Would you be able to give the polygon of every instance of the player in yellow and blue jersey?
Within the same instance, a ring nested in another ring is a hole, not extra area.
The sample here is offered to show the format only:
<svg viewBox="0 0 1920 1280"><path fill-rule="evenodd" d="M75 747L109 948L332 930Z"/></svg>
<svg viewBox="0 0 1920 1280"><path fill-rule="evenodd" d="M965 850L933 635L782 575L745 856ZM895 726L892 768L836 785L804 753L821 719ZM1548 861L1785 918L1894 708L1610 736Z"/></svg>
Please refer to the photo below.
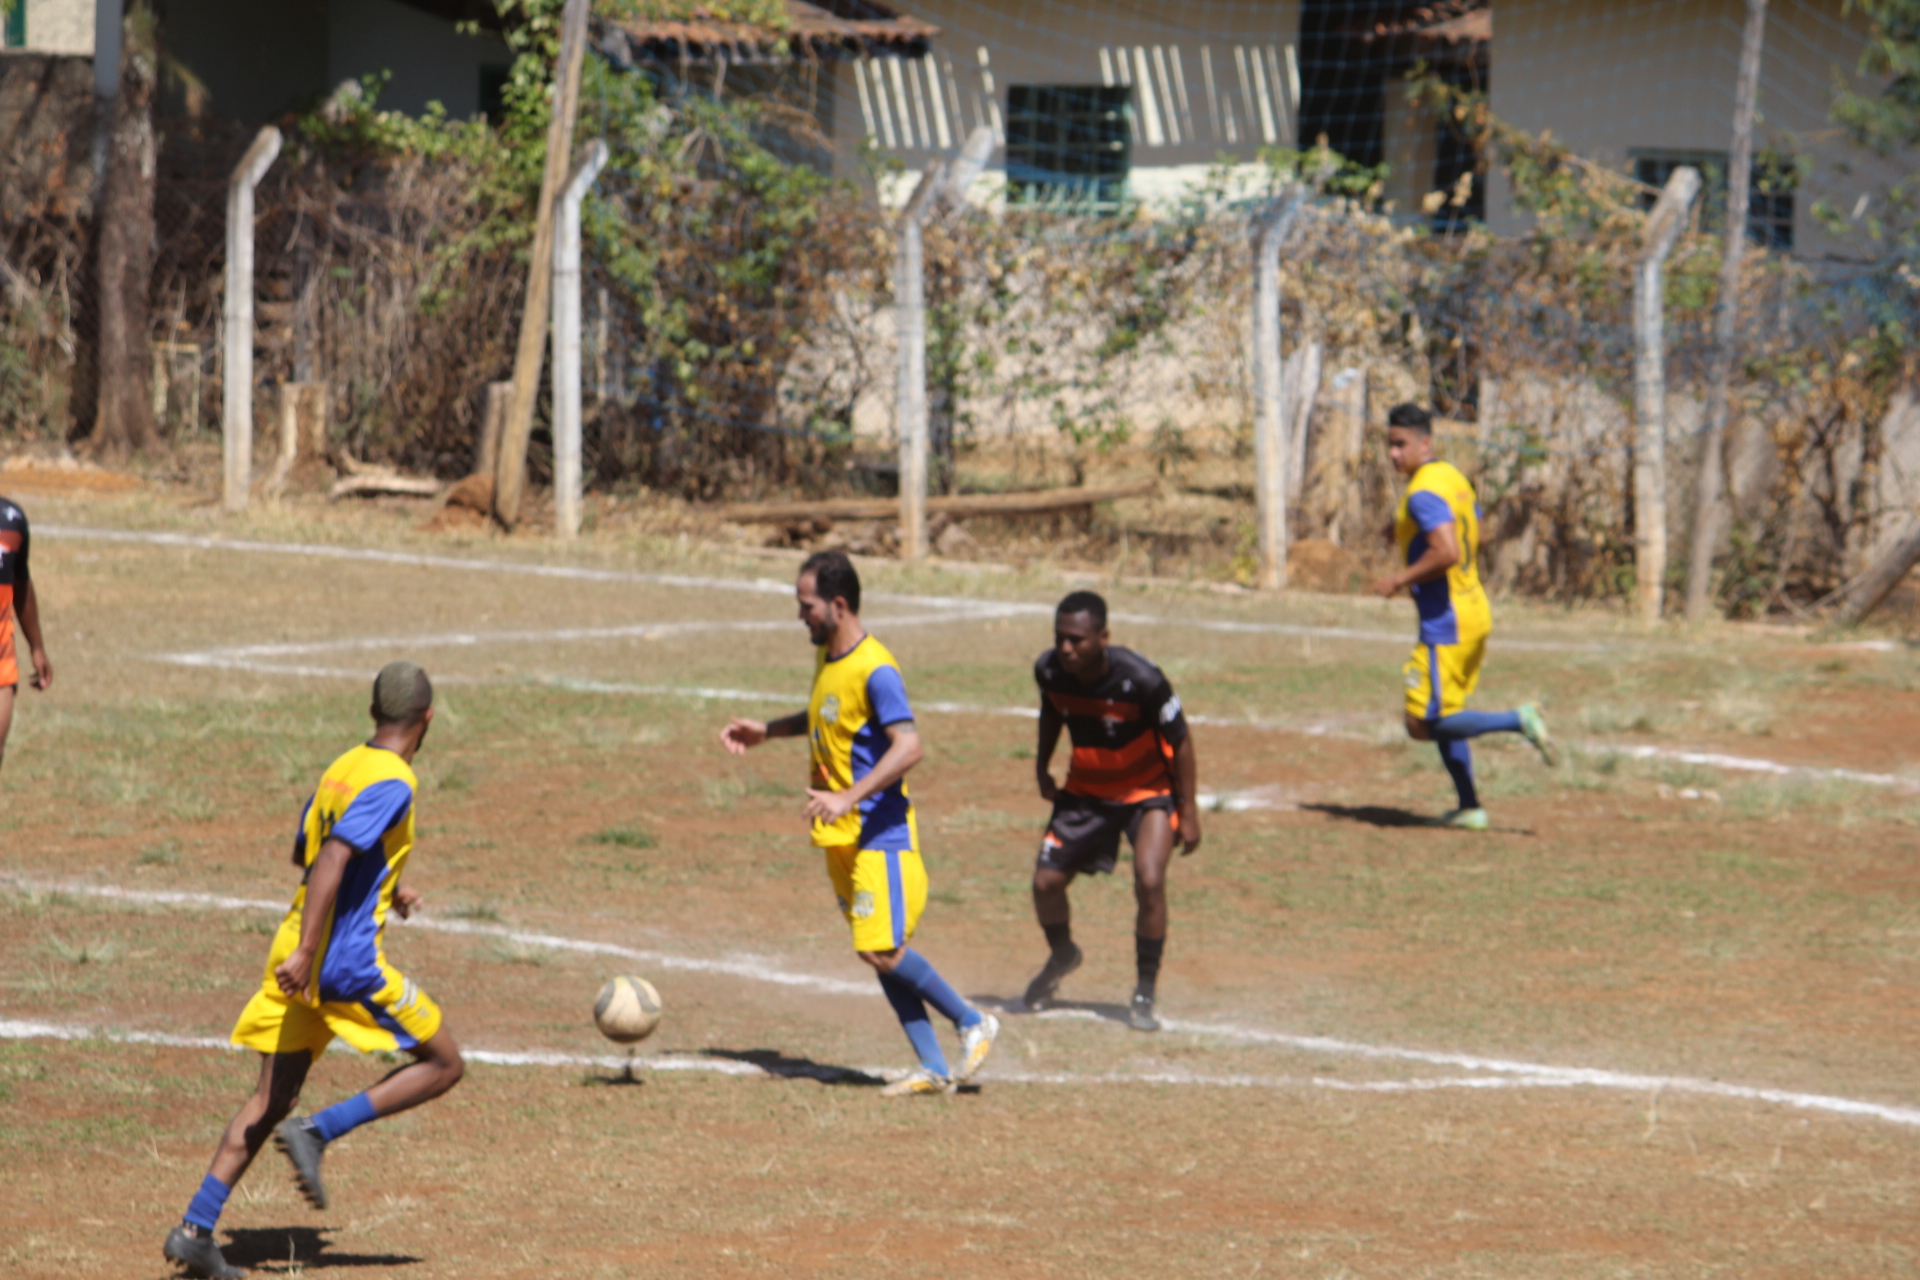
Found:
<svg viewBox="0 0 1920 1280"><path fill-rule="evenodd" d="M972 1078L990 1054L999 1023L962 999L925 958L908 946L926 902L929 885L919 849L916 819L904 778L923 754L901 673L891 653L867 632L859 619L860 585L856 570L844 553L817 552L802 565L796 587L800 618L817 650L814 683L807 709L767 723L735 717L720 735L726 750L737 755L772 738L807 736L812 757L805 812L859 957L873 968L922 1066L884 1091L890 1095L945 1093ZM951 1070L927 1012L930 1003L960 1032L962 1057L957 1070Z"/></svg>
<svg viewBox="0 0 1920 1280"><path fill-rule="evenodd" d="M1406 567L1375 582L1374 591L1385 598L1410 587L1419 617L1419 639L1405 668L1405 725L1412 739L1435 742L1456 788L1459 806L1442 820L1449 826L1485 831L1489 819L1479 800L1473 776L1469 739L1491 732L1523 733L1551 766L1557 759L1542 716L1531 704L1506 712L1472 712L1464 706L1476 687L1493 618L1479 575L1481 514L1473 488L1459 469L1435 457L1430 413L1414 404L1401 404L1390 410L1388 433L1389 457L1408 482L1389 533Z"/></svg>
<svg viewBox="0 0 1920 1280"><path fill-rule="evenodd" d="M296 1181L317 1209L328 1206L319 1168L326 1145L362 1124L409 1109L444 1093L461 1079L465 1063L434 1002L386 960L381 937L390 912L406 919L420 902L418 893L400 883L414 843L416 777L410 765L432 722L432 683L418 665L402 660L383 667L373 686L374 737L342 755L323 774L303 813L292 856L304 877L270 950L261 986L240 1015L231 1042L264 1055L256 1092L227 1126L199 1191L165 1243L163 1254L195 1276L240 1280L246 1273L226 1262L213 1235L231 1190L271 1133L293 1164ZM360 1052L405 1052L415 1059L369 1089L308 1118L289 1119L313 1061L337 1035Z"/></svg>

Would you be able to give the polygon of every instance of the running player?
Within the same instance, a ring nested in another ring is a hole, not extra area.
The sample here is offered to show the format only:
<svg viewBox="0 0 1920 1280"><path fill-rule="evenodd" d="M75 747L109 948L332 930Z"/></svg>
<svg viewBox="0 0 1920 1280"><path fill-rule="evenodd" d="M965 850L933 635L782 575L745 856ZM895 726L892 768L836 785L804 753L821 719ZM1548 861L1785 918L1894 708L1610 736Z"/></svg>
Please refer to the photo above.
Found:
<svg viewBox="0 0 1920 1280"><path fill-rule="evenodd" d="M890 652L866 632L859 619L860 585L855 567L842 552L817 552L801 566L796 587L800 618L817 650L815 680L807 709L767 723L734 717L720 735L725 749L738 756L772 738L808 736L812 769L805 811L860 959L872 967L922 1066L883 1091L891 1096L944 1093L971 1079L991 1053L999 1022L964 1001L923 956L907 946L925 906L929 885L917 841L917 822L903 777L924 754L899 669ZM961 1038L961 1065L952 1072L927 1013L928 1003L953 1022Z"/></svg>
<svg viewBox="0 0 1920 1280"><path fill-rule="evenodd" d="M37 597L29 570L30 532L26 515L14 502L0 495L0 762L3 762L19 681L19 668L13 636L15 617L28 644L33 673L31 682L37 690L46 690L54 676L41 633Z"/></svg>
<svg viewBox="0 0 1920 1280"><path fill-rule="evenodd" d="M1071 937L1068 887L1078 874L1113 872L1123 831L1134 852L1137 984L1129 1009L1129 1025L1140 1031L1160 1030L1154 1001L1169 922L1164 880L1177 834L1185 856L1196 852L1201 842L1194 745L1177 696L1161 670L1136 652L1109 644L1106 601L1094 592L1075 591L1063 599L1055 612L1055 645L1037 659L1033 670L1041 695L1036 774L1040 797L1053 803L1053 813L1039 851L1032 888L1036 914L1050 948L1050 958L1029 986L1023 1003L1030 1012L1046 1009L1063 979L1081 965L1082 953ZM1070 733L1072 748L1065 786L1056 785L1050 766L1063 727Z"/></svg>
<svg viewBox="0 0 1920 1280"><path fill-rule="evenodd" d="M1457 790L1458 806L1443 817L1444 825L1475 831L1487 830L1489 820L1476 792L1468 740L1490 732L1518 732L1527 738L1550 766L1558 760L1541 713L1531 704L1506 712L1474 712L1464 708L1476 686L1492 622L1489 605L1479 579L1480 512L1472 486L1457 468L1435 457L1430 412L1411 403L1396 406L1389 413L1388 451L1395 468L1409 479L1389 532L1407 568L1376 580L1373 590L1384 598L1410 587L1419 617L1419 639L1405 668L1405 727L1411 739L1434 742Z"/></svg>
<svg viewBox="0 0 1920 1280"><path fill-rule="evenodd" d="M239 1017L231 1042L264 1055L256 1091L228 1125L200 1188L164 1244L164 1255L196 1276L240 1280L246 1273L226 1262L213 1235L226 1199L270 1133L290 1160L298 1186L317 1209L328 1207L320 1170L326 1145L364 1123L403 1111L443 1094L462 1078L465 1063L433 1000L385 961L382 937L389 910L406 919L420 903L419 893L400 884L414 840L416 779L411 766L432 721L432 686L423 670L409 661L384 666L373 685L373 738L339 757L325 772L304 811L292 859L305 874L273 943L261 987ZM289 1118L312 1063L337 1034L360 1052L406 1052L414 1059L365 1091L307 1118Z"/></svg>

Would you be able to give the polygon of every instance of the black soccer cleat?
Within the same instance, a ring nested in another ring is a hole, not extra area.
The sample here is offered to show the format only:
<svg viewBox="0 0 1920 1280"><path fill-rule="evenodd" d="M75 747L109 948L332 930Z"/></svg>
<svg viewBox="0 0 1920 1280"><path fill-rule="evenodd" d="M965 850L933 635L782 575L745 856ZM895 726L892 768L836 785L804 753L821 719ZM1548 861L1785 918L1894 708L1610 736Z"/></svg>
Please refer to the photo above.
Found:
<svg viewBox="0 0 1920 1280"><path fill-rule="evenodd" d="M1066 952L1055 951L1029 985L1023 1000L1024 1010L1029 1013L1037 1013L1051 1007L1061 981L1080 967L1084 955L1077 944L1069 943Z"/></svg>
<svg viewBox="0 0 1920 1280"><path fill-rule="evenodd" d="M227 1262L211 1233L200 1234L183 1223L175 1227L168 1236L163 1247L163 1253L166 1259L182 1267L186 1275L204 1280L245 1280L247 1273Z"/></svg>
<svg viewBox="0 0 1920 1280"><path fill-rule="evenodd" d="M1128 1014L1128 1025L1135 1030L1145 1032L1158 1032L1162 1025L1154 1010L1155 1001L1153 996L1143 991L1136 990L1132 997Z"/></svg>
<svg viewBox="0 0 1920 1280"><path fill-rule="evenodd" d="M275 1142L292 1164L297 1185L314 1208L322 1210L328 1208L328 1198L321 1178L320 1167L326 1144L312 1129L306 1119L290 1118L278 1124L274 1132Z"/></svg>

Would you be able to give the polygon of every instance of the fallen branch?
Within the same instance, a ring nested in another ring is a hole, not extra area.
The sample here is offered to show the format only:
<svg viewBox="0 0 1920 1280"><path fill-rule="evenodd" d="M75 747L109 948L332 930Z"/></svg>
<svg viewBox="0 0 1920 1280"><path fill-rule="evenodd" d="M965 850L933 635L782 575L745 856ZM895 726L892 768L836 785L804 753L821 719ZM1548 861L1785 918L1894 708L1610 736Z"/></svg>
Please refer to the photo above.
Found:
<svg viewBox="0 0 1920 1280"><path fill-rule="evenodd" d="M341 478L329 489L328 500L333 501L352 496L382 496L386 495L430 498L438 496L444 487L438 479L402 476L397 474L362 473Z"/></svg>
<svg viewBox="0 0 1920 1280"><path fill-rule="evenodd" d="M1048 514L1146 494L1157 486L1153 479L1103 487L1081 487L1003 494L978 494L929 497L927 504L928 513L958 518L974 516L1010 516ZM710 509L722 519L737 523L780 523L803 520L883 520L897 517L900 508L898 499L828 499L819 501L724 505Z"/></svg>
<svg viewBox="0 0 1920 1280"><path fill-rule="evenodd" d="M1878 607L1920 559L1920 526L1917 526L1886 552L1847 592L1835 617L1835 622L1842 627L1856 626Z"/></svg>

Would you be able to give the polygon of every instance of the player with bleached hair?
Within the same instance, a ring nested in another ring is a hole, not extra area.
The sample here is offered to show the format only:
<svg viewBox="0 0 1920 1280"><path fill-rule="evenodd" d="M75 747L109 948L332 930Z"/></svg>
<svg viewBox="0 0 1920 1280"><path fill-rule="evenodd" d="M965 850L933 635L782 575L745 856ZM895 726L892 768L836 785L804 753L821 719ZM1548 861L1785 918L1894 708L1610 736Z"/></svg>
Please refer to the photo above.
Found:
<svg viewBox="0 0 1920 1280"><path fill-rule="evenodd" d="M404 659L384 666L373 683L373 738L343 754L325 771L306 807L293 847L293 863L303 871L302 883L271 947L261 988L242 1012L230 1040L263 1055L256 1091L228 1124L200 1188L164 1244L164 1256L200 1278L242 1280L246 1273L227 1262L213 1237L223 1206L270 1133L290 1160L300 1189L318 1209L329 1203L320 1172L326 1146L362 1124L407 1110L445 1093L461 1080L465 1062L433 999L386 961L382 934L390 911L408 918L421 896L400 882L414 844L417 781L411 765L433 721L433 687L422 668ZM309 1117L289 1119L310 1067L336 1035L361 1052L403 1052L414 1058L367 1090Z"/></svg>
<svg viewBox="0 0 1920 1280"><path fill-rule="evenodd" d="M1472 738L1494 732L1522 733L1550 766L1558 760L1541 713L1532 704L1501 712L1472 712L1464 706L1476 687L1493 619L1479 576L1481 512L1472 486L1458 469L1436 457L1429 412L1414 404L1400 404L1389 411L1388 452L1394 467L1409 480L1386 535L1396 546L1405 568L1376 580L1373 590L1384 598L1410 589L1419 618L1418 642L1404 668L1406 732L1413 740L1434 742L1456 788L1458 805L1440 820L1447 826L1474 831L1486 831L1490 820L1478 797L1469 744Z"/></svg>
<svg viewBox="0 0 1920 1280"><path fill-rule="evenodd" d="M924 755L897 661L860 622L861 583L852 562L839 551L817 552L802 565L795 585L799 616L816 648L815 680L807 709L769 722L735 718L721 731L722 746L736 756L773 738L806 736L813 766L804 810L859 957L874 971L922 1065L882 1091L889 1096L942 1094L970 1080L990 1055L1000 1024L962 999L923 956L908 946L927 901L928 879L918 845L916 819L904 776ZM952 1022L961 1037L961 1061L951 1068L927 1012L928 1003Z"/></svg>

